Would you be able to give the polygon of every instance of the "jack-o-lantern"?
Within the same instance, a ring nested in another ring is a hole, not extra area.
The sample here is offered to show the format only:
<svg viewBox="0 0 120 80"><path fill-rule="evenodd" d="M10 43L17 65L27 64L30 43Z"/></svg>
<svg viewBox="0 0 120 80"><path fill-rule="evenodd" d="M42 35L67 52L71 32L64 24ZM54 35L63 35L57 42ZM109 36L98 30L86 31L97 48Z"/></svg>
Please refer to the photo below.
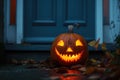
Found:
<svg viewBox="0 0 120 80"><path fill-rule="evenodd" d="M55 40L52 45L51 52L51 57L53 61L57 62L62 65L70 65L78 63L82 64L86 64L85 63L88 57L88 53L87 44L84 38L78 34L72 32L71 28L69 28L69 32L67 33L60 34Z"/></svg>

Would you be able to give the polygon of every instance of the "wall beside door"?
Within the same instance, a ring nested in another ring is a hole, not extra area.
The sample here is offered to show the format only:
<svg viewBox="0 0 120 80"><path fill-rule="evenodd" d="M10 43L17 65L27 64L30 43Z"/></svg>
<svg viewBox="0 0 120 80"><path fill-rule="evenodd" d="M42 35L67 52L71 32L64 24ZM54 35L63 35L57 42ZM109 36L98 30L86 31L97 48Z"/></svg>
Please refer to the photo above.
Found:
<svg viewBox="0 0 120 80"><path fill-rule="evenodd" d="M104 33L103 37L104 36L103 40L104 38L104 42L109 43L114 43L114 41L117 35L120 34L120 0L107 0L109 2L106 4L109 4L108 7L107 6L105 3L105 7L107 7L106 9L110 12L105 14L107 15L105 16L108 16L107 19L108 20L106 24L105 22L103 29ZM105 1L107 1L105 0L103 0Z"/></svg>

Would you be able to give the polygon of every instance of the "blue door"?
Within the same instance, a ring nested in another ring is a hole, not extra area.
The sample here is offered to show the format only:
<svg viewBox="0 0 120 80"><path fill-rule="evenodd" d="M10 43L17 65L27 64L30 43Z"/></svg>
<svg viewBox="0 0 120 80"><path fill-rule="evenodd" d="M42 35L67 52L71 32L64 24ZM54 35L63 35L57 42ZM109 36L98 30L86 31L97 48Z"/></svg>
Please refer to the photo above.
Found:
<svg viewBox="0 0 120 80"><path fill-rule="evenodd" d="M54 40L56 36L62 33L67 32L67 27L68 25L78 23L80 26L80 28L74 28L74 32L75 32L83 36L87 40L91 40L95 39L95 0L60 0L24 0L24 41L28 43L35 43L45 45L51 44L53 40Z"/></svg>

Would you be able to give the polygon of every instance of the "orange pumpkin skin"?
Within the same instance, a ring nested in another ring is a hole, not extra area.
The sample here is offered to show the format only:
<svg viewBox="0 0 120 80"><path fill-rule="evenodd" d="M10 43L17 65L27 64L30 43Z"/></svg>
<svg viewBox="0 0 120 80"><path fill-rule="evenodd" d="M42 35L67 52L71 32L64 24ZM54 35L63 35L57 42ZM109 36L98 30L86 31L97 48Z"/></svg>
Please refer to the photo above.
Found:
<svg viewBox="0 0 120 80"><path fill-rule="evenodd" d="M54 41L51 48L51 56L52 60L61 65L67 66L80 63L81 64L85 64L88 58L88 51L87 44L84 38L78 34L74 33L62 33L64 34L60 34Z"/></svg>

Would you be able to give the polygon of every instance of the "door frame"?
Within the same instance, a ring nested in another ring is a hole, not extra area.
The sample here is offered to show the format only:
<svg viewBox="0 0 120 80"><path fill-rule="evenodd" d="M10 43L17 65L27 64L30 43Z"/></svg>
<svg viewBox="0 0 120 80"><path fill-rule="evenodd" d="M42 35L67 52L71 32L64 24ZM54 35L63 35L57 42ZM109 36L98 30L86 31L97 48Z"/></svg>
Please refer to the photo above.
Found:
<svg viewBox="0 0 120 80"><path fill-rule="evenodd" d="M103 43L103 0L96 0L95 4L96 2L95 7L96 5L95 12L95 35L96 33L95 38L97 41L100 37L100 43Z"/></svg>
<svg viewBox="0 0 120 80"><path fill-rule="evenodd" d="M16 19L17 17L16 22L16 42L17 44L21 44L22 43L24 34L23 33L24 29L23 31L24 27L23 29L24 25L24 21L23 17L24 19L23 15L24 17L23 12L24 5L23 4L24 0L17 0L17 4L16 8L17 6L16 12L16 16L17 14Z"/></svg>

